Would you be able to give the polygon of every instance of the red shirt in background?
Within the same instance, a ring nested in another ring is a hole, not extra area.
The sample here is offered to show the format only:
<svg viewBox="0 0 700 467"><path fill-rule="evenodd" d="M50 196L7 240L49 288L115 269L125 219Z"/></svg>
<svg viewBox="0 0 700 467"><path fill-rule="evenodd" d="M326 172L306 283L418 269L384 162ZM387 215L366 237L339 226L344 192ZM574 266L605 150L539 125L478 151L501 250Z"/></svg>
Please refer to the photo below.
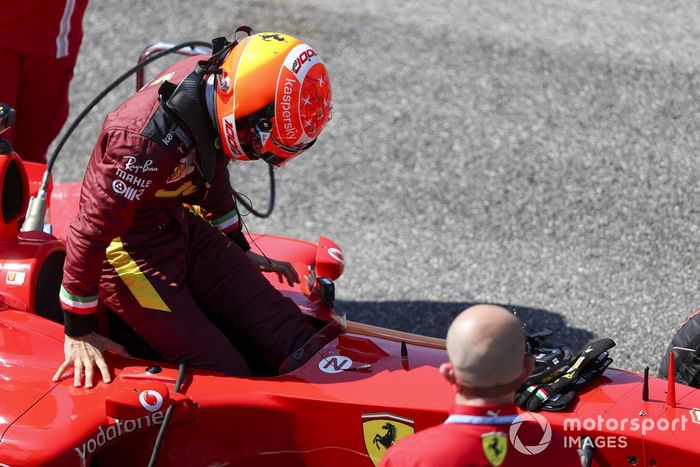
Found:
<svg viewBox="0 0 700 467"><path fill-rule="evenodd" d="M401 440L387 451L380 464L381 467L471 467L551 466L581 466L576 449L565 449L563 435L553 430L551 439L545 448L537 454L521 453L512 443L509 436L511 425L517 416L515 404L478 407L455 405L450 412L450 416L444 424L429 428ZM542 441L544 432L538 423L524 421L517 431L517 436L523 446L538 446Z"/></svg>
<svg viewBox="0 0 700 467"><path fill-rule="evenodd" d="M60 58L77 54L82 37L82 20L89 0L13 0L4 2L0 14L0 47L5 48L17 53L48 58Z"/></svg>

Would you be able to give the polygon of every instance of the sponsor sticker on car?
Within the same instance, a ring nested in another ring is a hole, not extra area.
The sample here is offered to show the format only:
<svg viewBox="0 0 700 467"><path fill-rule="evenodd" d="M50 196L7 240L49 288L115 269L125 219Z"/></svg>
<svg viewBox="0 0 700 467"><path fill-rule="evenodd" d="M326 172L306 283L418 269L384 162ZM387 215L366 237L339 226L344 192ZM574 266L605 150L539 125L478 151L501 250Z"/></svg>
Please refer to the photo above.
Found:
<svg viewBox="0 0 700 467"><path fill-rule="evenodd" d="M387 449L403 438L415 434L414 421L408 418L402 417L388 413L371 413L367 414L362 414L362 424L365 446L368 454L375 466L378 466Z"/></svg>

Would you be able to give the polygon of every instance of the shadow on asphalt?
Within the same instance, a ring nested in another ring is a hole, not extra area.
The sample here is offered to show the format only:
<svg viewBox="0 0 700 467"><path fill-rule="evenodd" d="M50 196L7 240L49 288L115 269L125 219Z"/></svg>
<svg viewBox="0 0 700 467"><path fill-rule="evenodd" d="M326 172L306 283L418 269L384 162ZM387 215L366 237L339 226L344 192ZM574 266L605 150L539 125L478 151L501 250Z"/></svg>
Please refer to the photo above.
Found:
<svg viewBox="0 0 700 467"><path fill-rule="evenodd" d="M353 301L339 301L335 302L335 312L341 315L345 314L349 320L435 337L444 338L451 322L460 312L475 303L461 302L404 301L371 302ZM551 341L565 344L573 350L578 350L594 339L595 335L587 330L568 326L561 315L551 311L519 305L507 304L500 304L516 312L519 318L525 322L529 331L537 331L545 328L552 329L555 333Z"/></svg>

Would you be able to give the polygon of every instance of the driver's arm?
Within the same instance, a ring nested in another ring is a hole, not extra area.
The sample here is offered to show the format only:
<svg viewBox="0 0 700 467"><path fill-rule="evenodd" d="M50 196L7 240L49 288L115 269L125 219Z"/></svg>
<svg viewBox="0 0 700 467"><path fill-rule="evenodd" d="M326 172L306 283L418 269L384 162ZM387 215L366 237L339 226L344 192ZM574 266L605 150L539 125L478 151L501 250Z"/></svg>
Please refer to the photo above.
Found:
<svg viewBox="0 0 700 467"><path fill-rule="evenodd" d="M60 292L60 300L64 312L65 350L65 360L55 375L54 380L60 379L62 373L71 366L75 366L74 377L75 385L80 386L81 374L85 372L87 388L92 386L93 367L97 365L105 382L110 380L109 373L102 357L102 351L110 346L109 341L94 334L95 314L98 303L99 282L107 246L130 226L139 205L152 196L168 175L168 167L158 171L136 173L132 165L135 160L153 160L163 151L155 143L143 137L124 130L104 131L93 150L83 182L80 208L77 218L72 224L67 238L63 280ZM137 185L133 183L133 175L143 180Z"/></svg>

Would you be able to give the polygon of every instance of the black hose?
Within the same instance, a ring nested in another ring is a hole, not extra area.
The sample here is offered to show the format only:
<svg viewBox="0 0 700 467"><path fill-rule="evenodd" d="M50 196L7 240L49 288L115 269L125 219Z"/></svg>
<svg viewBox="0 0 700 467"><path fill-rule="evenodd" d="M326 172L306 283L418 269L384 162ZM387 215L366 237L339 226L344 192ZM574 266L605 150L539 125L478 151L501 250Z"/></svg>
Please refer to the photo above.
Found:
<svg viewBox="0 0 700 467"><path fill-rule="evenodd" d="M174 404L168 407L155 442L151 457L148 466L150 467L154 467L156 463L160 448L162 444L165 433L174 409ZM185 376L186 362L182 360L179 365L179 373L175 385L174 392L179 393Z"/></svg>
<svg viewBox="0 0 700 467"><path fill-rule="evenodd" d="M265 212L261 212L254 209L248 198L242 196L237 192L233 192L236 199L244 208L257 217L262 218L266 218L270 216L274 209L276 192L275 185L274 169L272 165L268 165L270 184L270 193L268 203L268 208Z"/></svg>

